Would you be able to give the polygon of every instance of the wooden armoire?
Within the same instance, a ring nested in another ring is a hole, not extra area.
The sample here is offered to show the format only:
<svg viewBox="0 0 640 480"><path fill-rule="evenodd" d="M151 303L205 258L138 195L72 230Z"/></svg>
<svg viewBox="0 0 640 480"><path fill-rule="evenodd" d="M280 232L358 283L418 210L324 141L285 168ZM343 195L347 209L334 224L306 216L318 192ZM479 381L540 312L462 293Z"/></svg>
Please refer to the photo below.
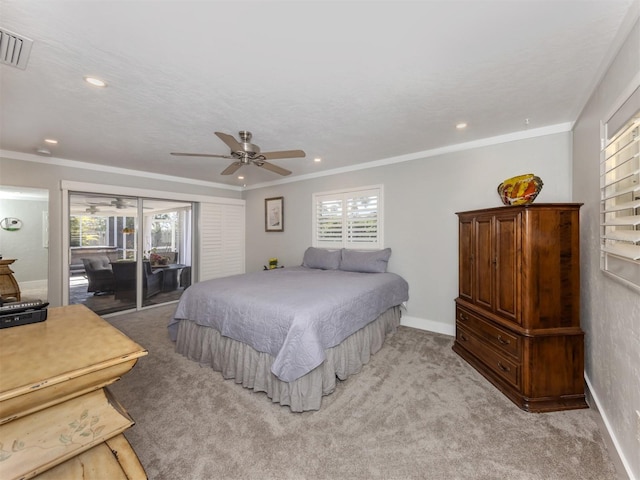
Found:
<svg viewBox="0 0 640 480"><path fill-rule="evenodd" d="M459 221L459 295L456 301L456 338L452 349L475 368L518 406L526 411L543 412L587 407L584 392L584 334L580 326L579 204L533 204L492 208L458 213Z"/></svg>

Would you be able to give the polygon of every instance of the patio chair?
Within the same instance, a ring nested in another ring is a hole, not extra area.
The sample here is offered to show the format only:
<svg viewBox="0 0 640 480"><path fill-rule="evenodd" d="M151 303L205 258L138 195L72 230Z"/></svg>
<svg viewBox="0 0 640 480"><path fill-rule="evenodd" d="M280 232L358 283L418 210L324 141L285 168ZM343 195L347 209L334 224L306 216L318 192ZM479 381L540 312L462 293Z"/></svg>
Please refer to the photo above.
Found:
<svg viewBox="0 0 640 480"><path fill-rule="evenodd" d="M109 258L105 255L86 258L82 258L82 260L88 281L87 292L94 292L94 295L98 295L108 293L113 293L115 286L114 276Z"/></svg>
<svg viewBox="0 0 640 480"><path fill-rule="evenodd" d="M115 299L131 300L135 299L136 291L136 261L124 261L112 263L115 275ZM152 271L149 261L143 261L143 299L147 299L161 291L163 284L163 270Z"/></svg>

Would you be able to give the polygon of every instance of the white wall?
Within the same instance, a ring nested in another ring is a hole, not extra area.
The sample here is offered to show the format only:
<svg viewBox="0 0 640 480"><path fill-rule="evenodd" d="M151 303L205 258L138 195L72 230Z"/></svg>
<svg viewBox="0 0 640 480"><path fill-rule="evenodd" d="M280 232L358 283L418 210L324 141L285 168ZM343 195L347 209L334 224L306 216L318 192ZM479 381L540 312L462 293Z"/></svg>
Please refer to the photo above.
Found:
<svg viewBox="0 0 640 480"><path fill-rule="evenodd" d="M582 277L581 288L582 295L581 316L582 326L586 333L586 377L593 395L626 467L632 478L640 478L640 418L636 412L640 412L640 294L618 283L600 271L599 200L600 123L613 113L612 108L619 106L624 92L640 84L640 27L636 17L635 25L620 51L583 111L574 128L573 190L575 200L583 202L581 232Z"/></svg>
<svg viewBox="0 0 640 480"><path fill-rule="evenodd" d="M79 168L82 164L74 162L74 167L57 164L55 159L38 159L42 161L30 161L18 158L12 158L8 156L0 157L0 184L10 186L41 188L49 191L49 237L48 300L52 306L62 305L62 293L66 286L61 283L63 267L62 256L63 222L62 199L61 180L105 185L176 193L175 199L180 200L186 195L191 197L195 195L240 198L242 192L232 190L185 182L177 180L152 178L152 173L147 176L130 175L92 170L90 164L86 168Z"/></svg>
<svg viewBox="0 0 640 480"><path fill-rule="evenodd" d="M458 275L458 246L457 217L454 212L502 205L495 188L501 181L516 174L535 173L543 179L544 186L536 202L571 202L571 132L565 132L503 143L400 163L248 191L244 194L247 201L247 271L259 270L272 257L277 257L283 265L300 265L305 248L311 245L311 195L315 192L329 191L345 187L355 187L384 184L385 246L393 248L388 270L402 275L410 285L408 309L402 323L443 333L453 334L455 322L454 301L457 295ZM264 232L264 198L284 196L284 233Z"/></svg>
<svg viewBox="0 0 640 480"><path fill-rule="evenodd" d="M19 231L7 231L0 229L0 252L4 259L17 259L10 267L14 272L14 276L19 285L28 282L39 281L46 285L48 262L48 251L43 242L43 214L48 208L48 202L34 200L0 199L0 219L7 217L19 218L24 223Z"/></svg>

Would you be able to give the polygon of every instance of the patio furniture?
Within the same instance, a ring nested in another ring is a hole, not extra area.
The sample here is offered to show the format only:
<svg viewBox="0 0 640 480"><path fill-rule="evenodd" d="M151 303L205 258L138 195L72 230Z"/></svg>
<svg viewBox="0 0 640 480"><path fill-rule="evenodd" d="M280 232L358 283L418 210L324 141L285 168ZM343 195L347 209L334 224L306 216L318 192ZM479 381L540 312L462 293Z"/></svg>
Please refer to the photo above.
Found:
<svg viewBox="0 0 640 480"><path fill-rule="evenodd" d="M191 266L185 266L180 273L180 286L184 289L188 288L191 284Z"/></svg>
<svg viewBox="0 0 640 480"><path fill-rule="evenodd" d="M161 270L157 271L153 271L149 262L144 260L143 265L143 298L148 298L162 291L164 272Z"/></svg>
<svg viewBox="0 0 640 480"><path fill-rule="evenodd" d="M92 292L96 295L113 292L115 287L114 279L114 275L109 258L105 255L101 255L88 258L82 258L84 268L88 281L87 291Z"/></svg>
<svg viewBox="0 0 640 480"><path fill-rule="evenodd" d="M111 264L114 273L115 283L115 298L129 300L135 299L136 293L136 261L119 261ZM147 299L161 291L163 283L163 270L152 271L149 261L143 261L143 299Z"/></svg>
<svg viewBox="0 0 640 480"><path fill-rule="evenodd" d="M83 258L94 258L106 256L108 257L110 261L116 261L119 257L118 247L114 246L101 246L97 247L70 247L70 263L69 267L71 276L78 275L85 275L85 270L83 262Z"/></svg>
<svg viewBox="0 0 640 480"><path fill-rule="evenodd" d="M160 270L163 272L162 287L162 292L169 292L178 289L179 285L179 278L180 271L187 267L186 265L182 264L167 264L169 265L153 266L151 268L154 273Z"/></svg>

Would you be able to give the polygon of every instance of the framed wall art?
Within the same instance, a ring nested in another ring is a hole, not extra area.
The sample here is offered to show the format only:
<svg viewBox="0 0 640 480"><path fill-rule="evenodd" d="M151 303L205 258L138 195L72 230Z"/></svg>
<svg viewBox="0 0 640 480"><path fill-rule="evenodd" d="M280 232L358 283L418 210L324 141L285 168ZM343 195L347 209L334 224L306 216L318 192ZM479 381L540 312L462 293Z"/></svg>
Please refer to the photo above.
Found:
<svg viewBox="0 0 640 480"><path fill-rule="evenodd" d="M265 232L284 232L284 212L283 197L274 197L265 199Z"/></svg>

